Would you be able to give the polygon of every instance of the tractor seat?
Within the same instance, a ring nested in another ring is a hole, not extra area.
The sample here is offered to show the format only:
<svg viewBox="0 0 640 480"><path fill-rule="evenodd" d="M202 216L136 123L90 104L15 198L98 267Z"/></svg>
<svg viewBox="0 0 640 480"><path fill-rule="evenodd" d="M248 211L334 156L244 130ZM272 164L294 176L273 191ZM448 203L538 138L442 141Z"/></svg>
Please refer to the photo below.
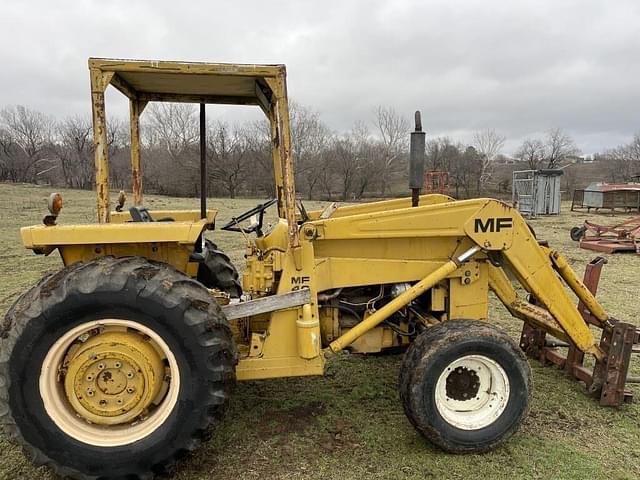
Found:
<svg viewBox="0 0 640 480"><path fill-rule="evenodd" d="M132 206L129 210L131 217L133 222L171 222L176 221L172 218L168 217L155 220L151 215L146 207L142 207Z"/></svg>

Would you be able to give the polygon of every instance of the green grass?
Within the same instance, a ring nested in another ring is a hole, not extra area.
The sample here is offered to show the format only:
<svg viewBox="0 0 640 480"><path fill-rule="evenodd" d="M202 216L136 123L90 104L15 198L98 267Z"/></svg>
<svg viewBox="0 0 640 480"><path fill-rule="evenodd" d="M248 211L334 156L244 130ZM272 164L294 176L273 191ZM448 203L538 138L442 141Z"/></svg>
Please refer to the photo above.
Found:
<svg viewBox="0 0 640 480"><path fill-rule="evenodd" d="M344 354L330 360L325 377L285 379L239 383L224 422L212 431L212 437L193 455L182 461L169 477L180 480L243 479L461 479L472 478L513 479L640 479L640 402L617 409L604 409L584 394L584 386L567 379L561 372L532 361L535 389L531 412L520 430L506 445L488 454L460 456L446 454L430 446L413 429L402 412L396 389L401 355L360 356ZM19 293L30 287L45 271L61 268L56 253L48 257L35 256L20 246L19 227L39 223L46 209L47 189L30 186L0 185L0 259L0 314L4 313ZM615 317L635 322L640 288L637 279L640 255L610 255L602 276L598 298ZM594 252L581 250L569 239L568 228L580 224L587 215L567 212L561 215L532 221L539 238L545 238L567 255L579 274ZM46 469L33 469L18 448L0 436L0 479L53 479L53 475ZM91 192L61 191L65 204L60 223L93 222L95 198ZM244 248L242 235L215 231L211 236L240 267ZM220 209L220 222L256 204L257 200L212 199L211 206ZM197 208L197 200L148 196L145 203L150 207ZM516 336L522 324L513 320L493 298L491 319ZM636 361L632 366L634 375L640 375L640 364ZM602 217L603 223L616 220Z"/></svg>

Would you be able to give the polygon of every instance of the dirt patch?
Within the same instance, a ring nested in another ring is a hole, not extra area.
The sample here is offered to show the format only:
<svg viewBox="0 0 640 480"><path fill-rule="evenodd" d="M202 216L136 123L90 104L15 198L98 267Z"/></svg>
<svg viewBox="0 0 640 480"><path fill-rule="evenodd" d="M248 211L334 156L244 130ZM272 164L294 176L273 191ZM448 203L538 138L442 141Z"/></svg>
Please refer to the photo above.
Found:
<svg viewBox="0 0 640 480"><path fill-rule="evenodd" d="M354 429L352 424L345 420L337 420L332 427L328 428L326 432L320 435L319 445L324 451L331 452L338 451L347 447L350 449L361 447L358 443L353 440L354 436Z"/></svg>
<svg viewBox="0 0 640 480"><path fill-rule="evenodd" d="M282 453L285 457L293 447L285 441L290 434L303 435L309 431L313 431L313 443L317 444L320 449L326 452L337 452L346 447L352 449L361 446L354 440L355 434L353 424L344 419L338 419L323 428L319 424L319 418L326 413L326 405L321 400L290 408L271 411L257 425L258 436L263 440L278 438L281 445Z"/></svg>
<svg viewBox="0 0 640 480"><path fill-rule="evenodd" d="M317 418L325 412L325 406L323 402L319 401L315 401L306 404L286 409L273 410L264 415L257 425L257 433L261 439L265 439L279 435L297 434L302 433L309 427L317 425Z"/></svg>
<svg viewBox="0 0 640 480"><path fill-rule="evenodd" d="M521 429L524 432L537 432L542 431L551 432L557 435L575 435L589 430L592 426L588 418L583 417L577 412L570 413L560 410L540 410L532 409L523 422Z"/></svg>

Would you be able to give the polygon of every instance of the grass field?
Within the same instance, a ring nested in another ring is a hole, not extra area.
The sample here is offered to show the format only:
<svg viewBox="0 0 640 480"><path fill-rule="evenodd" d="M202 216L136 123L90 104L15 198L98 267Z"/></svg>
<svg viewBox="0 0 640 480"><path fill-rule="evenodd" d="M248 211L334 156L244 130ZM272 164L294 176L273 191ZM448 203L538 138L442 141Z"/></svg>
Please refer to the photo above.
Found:
<svg viewBox="0 0 640 480"><path fill-rule="evenodd" d="M254 479L454 479L479 478L504 479L640 479L640 388L636 388L636 403L617 409L604 409L585 395L583 386L566 378L561 372L532 361L535 386L532 410L521 429L506 445L486 455L450 456L430 446L415 432L403 414L396 388L401 355L361 356L341 354L329 362L326 377L286 379L238 384L226 418L212 433L212 438L193 455L183 460L169 477L181 480ZM56 253L48 257L35 256L20 246L19 227L39 223L45 212L48 189L0 184L0 315L4 313L18 294L31 286L46 271L61 267ZM617 317L637 323L636 311L640 294L640 255L611 255L604 270L598 295L605 307ZM582 274L584 264L595 255L580 249L569 239L568 228L580 224L587 215L564 213L558 217L540 219L533 222L539 238L544 238L567 255L576 270ZM0 479L53 479L53 475L46 469L33 469L19 449L0 435ZM95 201L92 192L62 191L65 203L60 223L93 222ZM212 237L242 267L243 242L240 234L213 232ZM211 200L211 205L219 209L221 222L256 204L258 200ZM491 318L516 336L521 326L493 298ZM150 207L197 208L197 200L148 196L145 203ZM640 361L633 364L633 374L640 375Z"/></svg>

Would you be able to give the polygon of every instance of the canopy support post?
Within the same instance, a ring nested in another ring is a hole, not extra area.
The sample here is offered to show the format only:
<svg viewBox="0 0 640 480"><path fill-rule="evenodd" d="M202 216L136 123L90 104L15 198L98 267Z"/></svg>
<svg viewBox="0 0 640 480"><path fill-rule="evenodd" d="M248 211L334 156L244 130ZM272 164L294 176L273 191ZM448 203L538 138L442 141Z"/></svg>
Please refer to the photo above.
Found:
<svg viewBox="0 0 640 480"><path fill-rule="evenodd" d="M200 202L201 218L207 218L207 175L206 152L206 112L204 103L200 103L200 174L201 180L200 197Z"/></svg>

